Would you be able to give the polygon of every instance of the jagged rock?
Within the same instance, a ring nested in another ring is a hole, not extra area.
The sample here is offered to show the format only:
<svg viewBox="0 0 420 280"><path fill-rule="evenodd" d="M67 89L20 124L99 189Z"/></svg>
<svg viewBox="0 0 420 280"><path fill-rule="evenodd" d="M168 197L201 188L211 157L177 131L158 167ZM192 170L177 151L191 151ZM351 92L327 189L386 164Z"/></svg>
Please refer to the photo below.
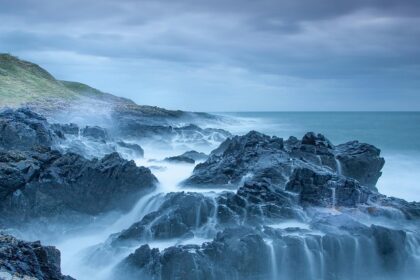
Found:
<svg viewBox="0 0 420 280"><path fill-rule="evenodd" d="M193 175L184 182L184 185L191 185L199 187L236 187L243 177L249 174L255 177L268 177L275 183L285 183L286 176L290 171L288 166L284 170L282 163L290 161L286 153L282 150L284 141L280 138L267 136L257 132L253 131L244 136L236 136L222 144L216 151L211 153L207 161L199 164L195 167Z"/></svg>
<svg viewBox="0 0 420 280"><path fill-rule="evenodd" d="M347 143L336 146L336 153L338 161L340 162L342 175L356 179L363 185L367 186L374 189L377 182L382 173L380 172L386 162L380 155L380 150L374 146L356 141L352 141Z"/></svg>
<svg viewBox="0 0 420 280"><path fill-rule="evenodd" d="M298 202L296 196L281 190L273 188L267 183L248 182L235 193L229 192L224 193L213 199L197 193L171 193L166 196L163 203L157 210L150 213L127 229L113 236L113 244L116 246L132 241L140 241L162 239L179 238L191 235L194 230L202 229L215 232L216 228L222 228L244 224L253 225L257 225L268 221L277 222L284 219L294 219L301 220L304 216L302 208L297 205Z"/></svg>
<svg viewBox="0 0 420 280"><path fill-rule="evenodd" d="M127 143L123 141L119 141L118 140L117 145L128 150L132 152L133 156L138 157L142 157L144 156L144 152L143 148L139 145L134 143Z"/></svg>
<svg viewBox="0 0 420 280"><path fill-rule="evenodd" d="M52 128L56 131L60 131L63 134L74 135L78 135L80 131L80 129L77 124L71 123L69 124L52 124Z"/></svg>
<svg viewBox="0 0 420 280"><path fill-rule="evenodd" d="M109 136L107 130L101 127L97 126L87 126L81 130L81 134L85 137L89 137L93 139L105 142L108 140L109 140Z"/></svg>
<svg viewBox="0 0 420 280"><path fill-rule="evenodd" d="M168 157L163 160L170 162L181 163L195 164L195 160L185 156L179 155L181 156L178 156Z"/></svg>
<svg viewBox="0 0 420 280"><path fill-rule="evenodd" d="M72 278L61 274L60 263L60 252L55 247L49 246L42 246L40 242L27 242L19 240L9 235L0 234L0 279L23 279L56 280L71 280Z"/></svg>
<svg viewBox="0 0 420 280"><path fill-rule="evenodd" d="M181 127L177 127L161 125L145 125L143 122L129 121L121 123L118 129L118 133L130 138L140 139L149 138L159 142L159 141L163 142L182 141L192 142L197 145L202 145L207 146L214 142L221 142L232 135L226 130L210 128L203 129L195 125L190 125Z"/></svg>
<svg viewBox="0 0 420 280"><path fill-rule="evenodd" d="M215 210L215 205L211 199L197 193L187 193L182 192L178 193L171 193L166 196L165 200L158 210L147 215L141 220L119 234L118 235L117 242L128 240L140 240L163 239L179 237L191 233L191 230L198 228L207 223L208 220Z"/></svg>
<svg viewBox="0 0 420 280"><path fill-rule="evenodd" d="M192 150L190 151L188 151L182 154L181 156L187 157L196 161L206 160L209 157L205 153L199 152Z"/></svg>
<svg viewBox="0 0 420 280"><path fill-rule="evenodd" d="M59 139L61 135L58 135L50 126L45 118L25 108L15 109L6 109L0 112L0 147L7 150L12 149L16 149L27 150L38 145L51 146L55 140Z"/></svg>
<svg viewBox="0 0 420 280"><path fill-rule="evenodd" d="M48 217L73 212L94 215L113 210L119 210L126 211L131 208L140 196L154 189L157 180L147 168L137 167L133 161L124 160L116 153L110 154L101 159L88 160L79 155L70 153L65 154L46 148L39 150L24 152L0 152L0 194L2 194L0 201L1 220L7 220L12 223L22 222L28 219L36 217Z"/></svg>
<svg viewBox="0 0 420 280"><path fill-rule="evenodd" d="M126 275L126 271L130 271L128 275L141 275L147 279L238 279L265 279L269 274L269 265L266 260L269 256L269 251L262 237L251 229L245 228L236 228L227 230L218 234L213 242L205 243L201 246L195 245L189 245L170 247L161 252L155 249L151 250L147 245L140 248L134 253L127 257L116 269L115 274L119 276Z"/></svg>
<svg viewBox="0 0 420 280"><path fill-rule="evenodd" d="M244 223L249 224L258 224L266 221L271 221L275 222L282 219L295 219L299 220L303 217L302 209L298 206L296 197L273 186L267 182L255 182L251 181L244 184L236 193L228 192L221 195L217 198L217 203L218 207L217 218L220 224L232 225Z"/></svg>
<svg viewBox="0 0 420 280"><path fill-rule="evenodd" d="M239 227L229 228L217 234L213 241L204 243L200 245L184 245L172 246L160 251L156 249L152 249L147 245L142 246L120 263L114 271L120 279L131 279L131 275L141 275L143 279L298 279L310 280L315 278L320 279L367 279L380 277L382 279L398 279L407 275L414 275L420 271L418 267L411 266L416 262L416 255L406 247L420 245L420 240L409 239L404 231L373 225L369 227L351 220L342 215L334 215L325 220L316 222L326 232L321 235L313 231L296 228L278 229L270 227L266 227L262 230L246 227Z"/></svg>
<svg viewBox="0 0 420 280"><path fill-rule="evenodd" d="M330 173L317 173L310 169L304 168L300 169L296 169L290 179L286 186L287 191L298 193L301 203L317 206L328 207L342 206L349 207L354 207L359 204L366 203L370 194L370 191L360 186L357 181L334 175Z"/></svg>
<svg viewBox="0 0 420 280"><path fill-rule="evenodd" d="M204 163L198 164L194 170L193 175L184 182L185 185L209 187L236 187L246 177L252 178L256 180L262 179L269 180L283 189L296 168L306 168L318 172L325 172L334 173L358 180L361 184L374 190L374 185L381 174L380 171L384 163L383 158L379 157L379 150L370 145L351 142L334 147L330 141L320 134L308 133L300 141L293 137L284 142L281 138L267 136L254 131L242 136L236 136L223 142L219 147L211 153L209 158ZM361 168L371 163L372 167Z"/></svg>

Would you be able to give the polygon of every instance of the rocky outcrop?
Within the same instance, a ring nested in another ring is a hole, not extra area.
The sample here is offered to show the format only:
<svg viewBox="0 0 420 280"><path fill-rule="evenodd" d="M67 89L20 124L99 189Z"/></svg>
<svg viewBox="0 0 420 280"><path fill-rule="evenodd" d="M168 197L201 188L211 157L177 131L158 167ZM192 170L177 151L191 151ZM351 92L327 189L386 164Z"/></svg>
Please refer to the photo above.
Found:
<svg viewBox="0 0 420 280"><path fill-rule="evenodd" d="M58 139L63 136L61 134L56 132L49 124L45 118L25 108L15 110L7 109L0 112L0 148L7 149L14 149L27 150L39 145L50 146Z"/></svg>
<svg viewBox="0 0 420 280"><path fill-rule="evenodd" d="M7 219L11 222L21 222L36 217L48 217L65 214L71 212L81 213L89 215L97 215L106 211L117 210L126 211L131 208L140 196L154 189L157 180L151 173L149 169L142 167L137 167L133 161L124 160L116 153L108 155L101 159L88 160L79 155L70 153L62 154L49 148L40 148L36 150L25 152L0 152L0 175L1 179L0 188L1 197L0 202L1 220Z"/></svg>
<svg viewBox="0 0 420 280"><path fill-rule="evenodd" d="M216 211L216 206L212 200L200 194L179 192L181 193L171 193L166 196L164 201L157 211L152 212L144 217L140 222L135 223L129 228L118 234L117 242L133 240L143 240L166 239L184 236L188 234L192 234L192 230L200 227L207 223L210 218Z"/></svg>
<svg viewBox="0 0 420 280"><path fill-rule="evenodd" d="M193 151L188 151L180 155L176 156L168 157L164 159L166 161L176 163L182 163L195 164L196 161L201 161L207 159L208 157L206 154L192 150Z"/></svg>
<svg viewBox="0 0 420 280"><path fill-rule="evenodd" d="M39 241L35 242L27 242L19 240L11 236L2 234L0 232L0 279L17 279L60 280L71 280L72 278L61 274L60 265L60 252L55 247L49 246L43 246Z"/></svg>
<svg viewBox="0 0 420 280"><path fill-rule="evenodd" d="M98 126L87 126L81 130L81 134L85 137L93 138L94 139L100 141L107 141L109 138L109 136L106 130L106 129L103 128Z"/></svg>
<svg viewBox="0 0 420 280"><path fill-rule="evenodd" d="M139 145L135 143L129 143L122 141L118 141L117 144L119 147L123 149L132 154L133 157L137 158L142 157L144 156L144 152L143 148Z"/></svg>
<svg viewBox="0 0 420 280"><path fill-rule="evenodd" d="M185 156L179 155L181 156L174 156L165 158L164 161L175 163L180 163L195 164L195 160Z"/></svg>
<svg viewBox="0 0 420 280"><path fill-rule="evenodd" d="M380 150L374 146L356 141L352 141L347 143L336 146L336 157L340 165L340 173L345 176L356 179L363 185L374 189L376 184L381 175L381 171L386 161L380 157Z"/></svg>
<svg viewBox="0 0 420 280"><path fill-rule="evenodd" d="M350 142L336 147L327 139L323 135L311 133L306 134L300 141L293 137L284 142L281 138L267 136L254 131L244 136L237 136L227 140L211 153L209 159L205 162L196 166L193 175L184 182L185 185L212 187L236 187L244 177L269 180L283 189L295 169L302 168L310 169L316 172L327 172L332 174L341 175L357 180L360 184L373 189L384 163L384 159L379 156L380 150L370 145ZM367 165L371 168L362 168Z"/></svg>
<svg viewBox="0 0 420 280"><path fill-rule="evenodd" d="M302 279L345 279L363 279L374 278L380 275L381 279L393 279L403 277L409 273L416 273L420 269L410 266L410 262L415 261L415 255L411 255L410 251L405 249L412 241L418 244L419 240L409 240L406 234L402 231L373 225L369 227L359 223L350 221L341 217L333 217L337 221L331 220L319 221L324 227L326 234L320 235L305 229L295 228L278 229L270 227L259 229L244 227L236 227L227 229L218 233L214 240L200 245L182 245L170 247L160 251L147 245L143 245L121 262L115 271L116 279L134 279L139 276L143 279ZM329 228L331 223L340 228L340 232Z"/></svg>
<svg viewBox="0 0 420 280"><path fill-rule="evenodd" d="M190 151L188 151L182 154L181 156L189 158L194 160L195 161L202 161L207 159L209 157L205 153L199 152L192 150Z"/></svg>
<svg viewBox="0 0 420 280"><path fill-rule="evenodd" d="M326 207L335 207L339 206L354 207L359 204L366 203L371 192L367 188L363 187L355 180L346 178L341 176L337 176L329 173L317 173L310 169L303 168L301 169L295 169L295 170L286 186L286 190L299 194L299 199L302 204Z"/></svg>
<svg viewBox="0 0 420 280"><path fill-rule="evenodd" d="M229 132L222 129L207 128L203 129L196 125L190 125L178 127L159 125L147 125L143 123L138 123L134 121L123 123L121 123L116 132L119 135L124 135L125 137L137 139L153 139L156 143L156 141L164 143L171 143L174 141L188 142L193 143L196 145L208 146L215 142L220 143L232 135Z"/></svg>

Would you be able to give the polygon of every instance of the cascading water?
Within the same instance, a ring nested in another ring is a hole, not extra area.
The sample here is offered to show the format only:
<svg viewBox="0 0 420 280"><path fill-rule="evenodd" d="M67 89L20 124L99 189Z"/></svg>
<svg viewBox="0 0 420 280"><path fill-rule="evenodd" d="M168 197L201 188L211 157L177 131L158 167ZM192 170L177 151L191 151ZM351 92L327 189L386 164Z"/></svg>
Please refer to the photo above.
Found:
<svg viewBox="0 0 420 280"><path fill-rule="evenodd" d="M339 159L335 158L336 166L337 174L339 175L343 175L343 172L341 163Z"/></svg>
<svg viewBox="0 0 420 280"><path fill-rule="evenodd" d="M274 246L274 240L269 239L265 239L265 241L269 249L270 257L270 268L271 278L272 280L276 280L279 279L278 276L278 270L277 266L278 266L276 255L276 250Z"/></svg>

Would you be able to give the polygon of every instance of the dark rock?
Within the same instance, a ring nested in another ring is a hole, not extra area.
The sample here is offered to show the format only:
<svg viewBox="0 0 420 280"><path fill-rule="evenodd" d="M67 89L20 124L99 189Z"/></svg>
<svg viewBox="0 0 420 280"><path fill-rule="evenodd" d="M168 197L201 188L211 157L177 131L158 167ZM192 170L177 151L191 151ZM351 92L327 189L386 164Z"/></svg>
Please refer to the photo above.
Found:
<svg viewBox="0 0 420 280"><path fill-rule="evenodd" d="M327 148L332 149L333 147L332 143L323 135L321 134L316 134L312 132L308 132L310 133L305 134L303 138L302 139L301 144L303 145L322 146Z"/></svg>
<svg viewBox="0 0 420 280"><path fill-rule="evenodd" d="M359 204L367 202L370 193L371 192L359 185L357 181L334 175L330 173L317 173L310 169L305 168L301 169L296 169L290 179L286 186L287 191L298 193L300 198L300 202L306 204L317 206L328 207L342 206L349 207L354 207Z"/></svg>
<svg viewBox="0 0 420 280"><path fill-rule="evenodd" d="M179 237L185 235L207 223L209 218L212 216L215 210L215 205L211 199L197 193L187 193L181 192L179 193L171 193L166 196L164 201L157 211L152 212L144 217L141 221L135 223L129 228L118 234L117 242L128 240L140 240L163 239Z"/></svg>
<svg viewBox="0 0 420 280"><path fill-rule="evenodd" d="M140 145L133 143L127 143L123 141L119 141L118 140L117 145L123 148L127 149L132 152L135 157L143 157L144 155L144 151Z"/></svg>
<svg viewBox="0 0 420 280"><path fill-rule="evenodd" d="M283 140L280 138L267 136L254 131L244 136L237 136L226 141L214 152L211 153L207 161L199 164L195 167L193 175L184 182L184 185L191 185L199 187L235 187L241 181L243 177L249 174L253 177L269 177L275 183L285 183L290 168L286 165L281 164L289 161L289 157L283 150Z"/></svg>
<svg viewBox="0 0 420 280"><path fill-rule="evenodd" d="M74 135L78 135L80 130L77 124L71 123L69 124L52 124L52 128L56 131L58 131L62 133L63 134Z"/></svg>
<svg viewBox="0 0 420 280"><path fill-rule="evenodd" d="M181 127L175 127L168 125L147 125L142 122L130 121L128 122L120 123L117 133L126 137L138 139L150 138L157 142L169 143L173 141L193 142L195 144L199 144L207 146L214 142L221 142L232 135L230 133L224 130L220 129L209 128L203 129L195 125L189 125Z"/></svg>
<svg viewBox="0 0 420 280"><path fill-rule="evenodd" d="M165 158L164 160L168 162L182 163L195 164L195 160L185 156L179 155L181 156L177 156L169 157Z"/></svg>
<svg viewBox="0 0 420 280"><path fill-rule="evenodd" d="M16 149L27 150L38 145L51 146L62 135L57 135L50 126L45 118L35 113L28 109L22 108L17 110L7 109L0 112L0 147L7 150L12 149Z"/></svg>
<svg viewBox="0 0 420 280"><path fill-rule="evenodd" d="M362 185L374 190L374 185L381 174L380 170L383 166L384 160L379 155L379 150L370 145L351 142L334 147L330 141L320 134L308 133L300 141L292 137L285 141L276 137L270 137L254 131L242 136L237 136L227 140L211 153L207 161L196 166L192 176L185 181L185 185L209 187L237 187L244 179L265 180L271 180L271 183L283 188L296 168L305 168L313 170L314 172L335 173L357 180Z"/></svg>
<svg viewBox="0 0 420 280"><path fill-rule="evenodd" d="M19 240L9 235L0 234L0 277L10 277L10 279L27 279L24 277L34 277L30 279L61 280L71 280L72 278L61 274L60 265L60 252L55 247L49 246L42 246L40 242L27 242Z"/></svg>
<svg viewBox="0 0 420 280"><path fill-rule="evenodd" d="M193 150L191 151L187 151L180 156L187 157L196 161L206 160L209 157L205 153L199 152Z"/></svg>
<svg viewBox="0 0 420 280"><path fill-rule="evenodd" d="M87 126L81 130L81 134L85 137L89 137L96 140L105 141L109 140L108 132L105 129L98 126Z"/></svg>
<svg viewBox="0 0 420 280"><path fill-rule="evenodd" d="M7 220L11 223L23 222L28 219L36 217L50 217L64 215L70 212L82 213L89 215L97 215L107 211L116 210L128 211L138 199L142 195L153 190L157 181L148 168L137 167L133 161L127 161L123 159L116 153L110 154L101 159L88 160L77 154L62 154L56 151L47 149L22 153L6 152L0 152L1 179L0 188L0 203L1 221Z"/></svg>
<svg viewBox="0 0 420 280"><path fill-rule="evenodd" d="M170 247L161 252L151 250L145 246L141 247L133 254L128 257L118 266L116 275L121 275L128 269L131 271L138 271L139 275L146 275L146 279L238 279L266 279L269 274L269 265L266 260L269 258L269 251L262 237L251 229L243 228L229 229L219 234L213 242L205 243L201 246L195 245L189 245Z"/></svg>
<svg viewBox="0 0 420 280"><path fill-rule="evenodd" d="M374 189L377 182L382 173L380 172L386 162L380 155L380 150L372 145L361 143L357 141L354 141L336 146L336 153L338 161L340 162L342 175L357 179L361 184Z"/></svg>

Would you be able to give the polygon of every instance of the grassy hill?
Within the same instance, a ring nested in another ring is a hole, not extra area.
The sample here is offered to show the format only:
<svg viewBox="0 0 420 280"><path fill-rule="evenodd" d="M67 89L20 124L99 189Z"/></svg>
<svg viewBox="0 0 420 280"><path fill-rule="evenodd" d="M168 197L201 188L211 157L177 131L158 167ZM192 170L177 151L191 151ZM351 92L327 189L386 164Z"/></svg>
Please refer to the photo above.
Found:
<svg viewBox="0 0 420 280"><path fill-rule="evenodd" d="M107 106L120 116L125 116L146 118L148 117L177 118L182 117L185 113L181 111L168 110L152 106L141 106L128 99L119 97L112 95L78 82L62 81L56 79L44 69L33 63L22 60L9 54L0 54L0 107L8 106L13 107L27 106L47 115L55 111L63 111L82 102L84 103L89 102L97 103L101 106Z"/></svg>

